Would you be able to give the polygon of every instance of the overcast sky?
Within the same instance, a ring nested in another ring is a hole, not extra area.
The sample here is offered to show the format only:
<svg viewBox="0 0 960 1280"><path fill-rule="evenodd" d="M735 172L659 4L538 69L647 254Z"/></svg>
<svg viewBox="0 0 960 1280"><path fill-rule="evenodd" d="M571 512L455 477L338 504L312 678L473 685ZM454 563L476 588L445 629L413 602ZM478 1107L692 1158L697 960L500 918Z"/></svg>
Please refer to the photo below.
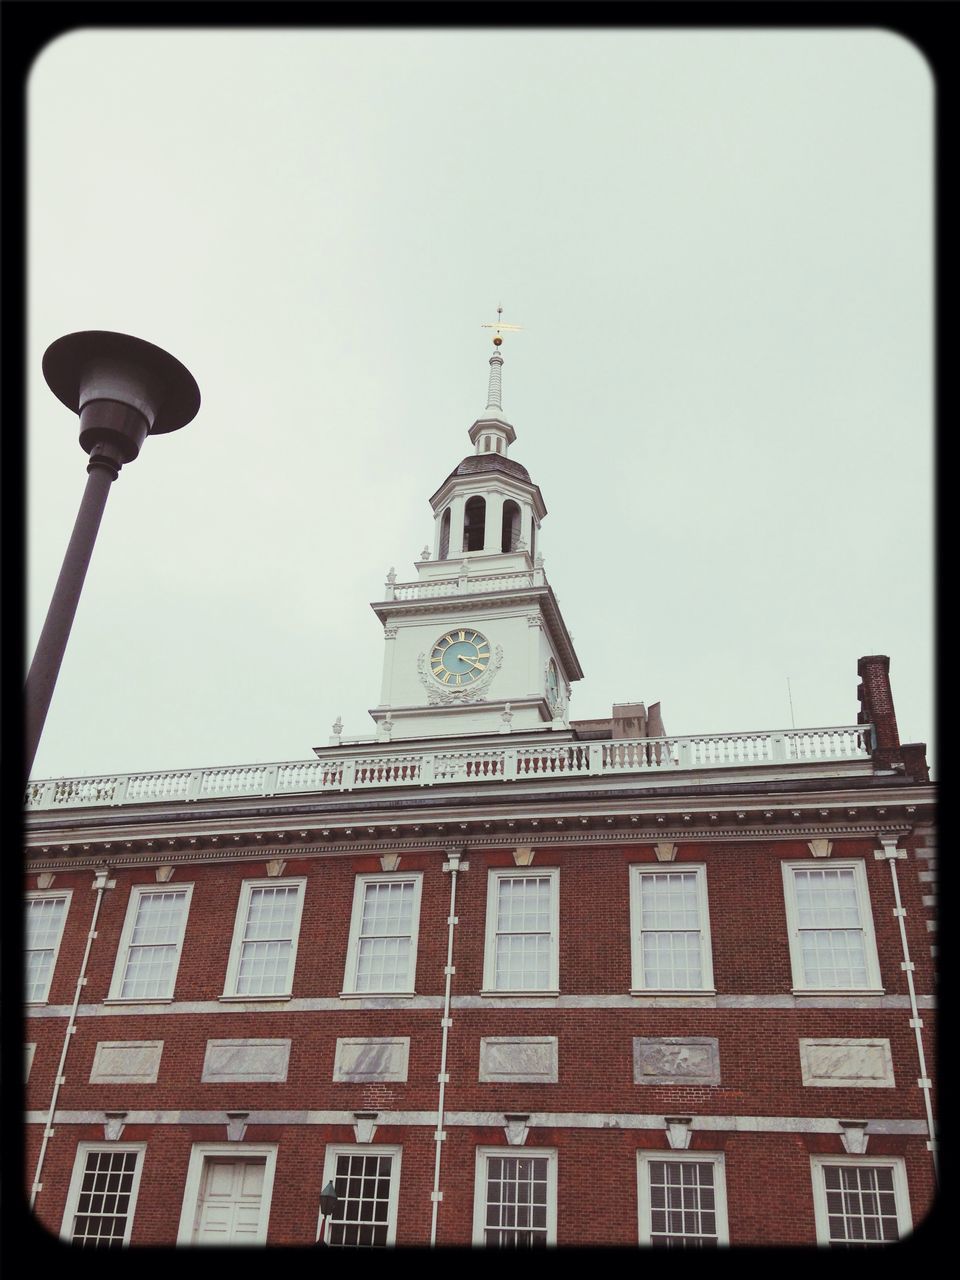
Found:
<svg viewBox="0 0 960 1280"><path fill-rule="evenodd" d="M801 726L855 723L858 656L888 653L902 740L932 742L932 79L919 52L884 31L83 31L55 40L34 64L29 91L29 655L35 646L86 480L75 418L47 390L39 368L46 345L67 332L101 327L136 334L170 350L196 375L204 399L197 419L181 432L152 439L114 484L34 771L35 778L306 758L341 714L346 736L371 736L381 677L383 629L371 610L390 566L406 581L434 526L427 498L471 447L466 430L484 408L494 308L525 329L504 342L503 406L519 437L511 452L541 487L549 512L539 544L585 672L570 705L575 719L609 715L612 702L660 700L667 731L678 734L784 727Z"/></svg>

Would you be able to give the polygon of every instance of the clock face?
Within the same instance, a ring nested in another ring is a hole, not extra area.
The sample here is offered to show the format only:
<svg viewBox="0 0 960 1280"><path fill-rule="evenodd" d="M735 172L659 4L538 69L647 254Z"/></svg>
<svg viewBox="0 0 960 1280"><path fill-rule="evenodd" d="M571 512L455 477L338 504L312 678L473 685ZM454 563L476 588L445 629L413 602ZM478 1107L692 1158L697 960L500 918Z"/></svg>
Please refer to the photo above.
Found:
<svg viewBox="0 0 960 1280"><path fill-rule="evenodd" d="M491 655L489 641L478 631L468 627L453 629L441 636L431 651L430 662L432 674L439 682L450 687L464 687L473 683L483 675L489 664Z"/></svg>
<svg viewBox="0 0 960 1280"><path fill-rule="evenodd" d="M553 704L559 704L559 680L556 665L551 658L548 667L546 682L546 687L549 701Z"/></svg>

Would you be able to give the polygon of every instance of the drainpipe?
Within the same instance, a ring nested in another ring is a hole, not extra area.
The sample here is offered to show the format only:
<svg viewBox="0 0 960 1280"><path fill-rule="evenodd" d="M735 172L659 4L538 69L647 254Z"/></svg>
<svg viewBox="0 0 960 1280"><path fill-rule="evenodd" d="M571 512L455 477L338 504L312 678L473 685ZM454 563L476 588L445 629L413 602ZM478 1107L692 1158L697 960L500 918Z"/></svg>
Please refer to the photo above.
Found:
<svg viewBox="0 0 960 1280"><path fill-rule="evenodd" d="M896 906L893 913L898 921L901 939L903 958L901 969L905 972L909 994L911 1015L909 1023L915 1034L920 1076L917 1083L923 1094L927 1120L928 1138L927 1146L931 1153L935 1179L939 1182L937 1151L931 1097L932 1082L927 1074L921 1031L923 1024L917 1005L913 974L914 965L910 958L905 922L906 912L902 905L895 860L908 857L906 851L897 849L897 840L895 836L877 835L883 849L875 851L876 859L886 859L890 868Z"/></svg>
<svg viewBox="0 0 960 1280"><path fill-rule="evenodd" d="M73 1002L66 1030L41 1146L31 1191L30 1208L33 1209L37 1196L42 1189L41 1174L49 1139L54 1135L53 1123L60 1087L65 1081L64 1070L71 1039L76 1030L76 1019L82 991L87 981L86 972L93 940L97 937L96 926L104 891L115 886L115 882L109 881L110 870L106 867L97 867L92 887L98 890Z"/></svg>
<svg viewBox="0 0 960 1280"><path fill-rule="evenodd" d="M440 1070L438 1075L439 1091L437 1115L437 1127L434 1135L435 1143L435 1166L433 1190L431 1194L432 1210L430 1246L435 1247L436 1241L439 1205L443 1195L440 1186L442 1144L447 1136L443 1129L445 1086L450 1081L446 1070L448 1035L452 1022L450 1015L452 978L455 972L453 961L454 929L458 921L455 911L458 870L467 870L469 863L461 862L462 848L447 850L447 860L443 865L442 870L451 874L450 904L448 918L448 938L443 1015L441 1023L442 1033Z"/></svg>

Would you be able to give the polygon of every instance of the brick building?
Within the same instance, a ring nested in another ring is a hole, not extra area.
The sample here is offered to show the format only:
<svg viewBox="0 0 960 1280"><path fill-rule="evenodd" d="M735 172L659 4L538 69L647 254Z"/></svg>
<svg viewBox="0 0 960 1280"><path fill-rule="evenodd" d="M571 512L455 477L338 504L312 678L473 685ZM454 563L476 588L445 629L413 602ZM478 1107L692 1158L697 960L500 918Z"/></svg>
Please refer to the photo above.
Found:
<svg viewBox="0 0 960 1280"><path fill-rule="evenodd" d="M857 1243L900 1239L925 1217L935 1190L932 1077L934 804L922 744L900 744L885 657L860 658L857 721L842 727L699 736L668 736L657 708L625 703L605 721L570 720L570 687L583 673L536 547L546 505L526 469L507 455L516 434L501 412L499 350L494 351L487 410L469 430L474 449L432 497L436 530L411 583L389 580L374 609L385 630L384 673L374 739L331 741L295 763L30 783L27 801L27 1177L36 1216L52 1232L85 1245L203 1243L451 1244L669 1245ZM321 1189L333 1182L338 1203L321 1219Z"/></svg>

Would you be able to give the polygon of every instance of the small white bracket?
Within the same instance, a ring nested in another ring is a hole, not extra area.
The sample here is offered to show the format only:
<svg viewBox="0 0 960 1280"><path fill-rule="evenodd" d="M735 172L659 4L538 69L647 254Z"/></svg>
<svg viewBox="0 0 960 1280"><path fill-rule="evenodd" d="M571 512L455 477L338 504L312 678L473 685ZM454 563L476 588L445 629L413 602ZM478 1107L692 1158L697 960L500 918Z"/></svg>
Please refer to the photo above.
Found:
<svg viewBox="0 0 960 1280"><path fill-rule="evenodd" d="M530 1113L504 1113L505 1129L504 1128L507 1143L512 1146L524 1146L529 1130Z"/></svg>
<svg viewBox="0 0 960 1280"><path fill-rule="evenodd" d="M109 1141L119 1141L125 1127L126 1111L104 1112L104 1140Z"/></svg>
<svg viewBox="0 0 960 1280"><path fill-rule="evenodd" d="M446 1140L447 1136L446 1132L442 1130L439 1130L434 1132L434 1140L437 1142L441 1142Z"/></svg>
<svg viewBox="0 0 960 1280"><path fill-rule="evenodd" d="M456 973L456 967L453 965L448 965L444 967L444 976L454 976Z"/></svg>
<svg viewBox="0 0 960 1280"><path fill-rule="evenodd" d="M861 1155L866 1153L868 1142L867 1121L857 1120L838 1120L841 1131L841 1141L846 1152L851 1155Z"/></svg>
<svg viewBox="0 0 960 1280"><path fill-rule="evenodd" d="M355 1140L359 1144L367 1144L372 1142L377 1128L377 1121L379 1113L375 1111L363 1112L357 1111L353 1113L355 1122L354 1127Z"/></svg>
<svg viewBox="0 0 960 1280"><path fill-rule="evenodd" d="M249 1111L227 1111L226 1118L227 1140L233 1142L242 1141L246 1133Z"/></svg>
<svg viewBox="0 0 960 1280"><path fill-rule="evenodd" d="M921 1029L923 1026L923 1019L918 1017L909 1019L908 1025L913 1029Z"/></svg>
<svg viewBox="0 0 960 1280"><path fill-rule="evenodd" d="M874 851L876 860L891 859L905 859L907 855L906 851L900 850L896 847L897 843L897 837L884 834L878 834L877 837L881 845L881 849Z"/></svg>
<svg viewBox="0 0 960 1280"><path fill-rule="evenodd" d="M692 1135L692 1117L676 1117L666 1116L664 1120L667 1133L667 1138L670 1148L676 1150L684 1150L689 1147Z"/></svg>
<svg viewBox="0 0 960 1280"><path fill-rule="evenodd" d="M431 1202L437 1203L442 1202L443 1198L443 1191L431 1191L430 1196Z"/></svg>

